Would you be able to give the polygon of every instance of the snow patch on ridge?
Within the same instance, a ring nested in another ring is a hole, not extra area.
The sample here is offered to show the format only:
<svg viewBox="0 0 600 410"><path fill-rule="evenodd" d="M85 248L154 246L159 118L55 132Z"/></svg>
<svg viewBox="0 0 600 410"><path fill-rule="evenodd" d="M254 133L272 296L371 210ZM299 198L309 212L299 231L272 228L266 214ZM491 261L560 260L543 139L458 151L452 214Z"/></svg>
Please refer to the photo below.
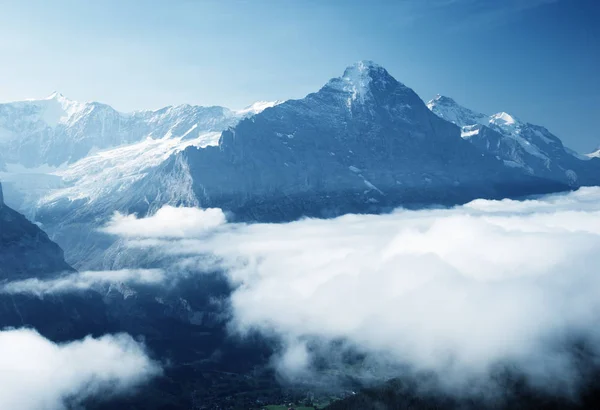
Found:
<svg viewBox="0 0 600 410"><path fill-rule="evenodd" d="M472 126L476 124L487 125L489 118L485 115L468 109L459 105L451 98L438 94L435 98L431 100L426 104L429 109L430 110L440 117L460 127Z"/></svg>
<svg viewBox="0 0 600 410"><path fill-rule="evenodd" d="M474 136L479 134L480 130L479 126L477 125L473 125L471 126L467 126L461 127L461 136L463 139L467 139Z"/></svg>
<svg viewBox="0 0 600 410"><path fill-rule="evenodd" d="M377 64L368 60L362 60L346 68L346 69L342 77L333 79L328 82L326 86L338 91L349 94L346 104L350 110L354 101L358 101L362 103L369 99L371 94L370 87L372 80L371 73L373 69L383 69Z"/></svg>
<svg viewBox="0 0 600 410"><path fill-rule="evenodd" d="M585 156L590 159L593 158L600 158L600 148L596 151L585 155Z"/></svg>
<svg viewBox="0 0 600 410"><path fill-rule="evenodd" d="M457 125L462 128L461 136L464 138L469 138L479 135L479 126L484 125L502 134L505 138L509 138L514 140L529 154L541 159L547 163L551 160L535 145L522 136L522 129L527 125L514 116L504 112L497 113L490 116L476 112L461 106L452 99L438 94L435 98L431 100L427 103L427 107L438 116ZM511 161L524 165L521 159L514 157ZM546 137L537 132L536 134L546 142L551 141Z"/></svg>
<svg viewBox="0 0 600 410"><path fill-rule="evenodd" d="M278 100L274 101L258 101L242 109L234 111L235 114L239 116L245 116L258 114L268 108L271 108L284 102L283 100Z"/></svg>
<svg viewBox="0 0 600 410"><path fill-rule="evenodd" d="M503 112L492 115L490 120L489 122L499 126L511 126L517 123L518 122L514 117L509 114L505 112Z"/></svg>

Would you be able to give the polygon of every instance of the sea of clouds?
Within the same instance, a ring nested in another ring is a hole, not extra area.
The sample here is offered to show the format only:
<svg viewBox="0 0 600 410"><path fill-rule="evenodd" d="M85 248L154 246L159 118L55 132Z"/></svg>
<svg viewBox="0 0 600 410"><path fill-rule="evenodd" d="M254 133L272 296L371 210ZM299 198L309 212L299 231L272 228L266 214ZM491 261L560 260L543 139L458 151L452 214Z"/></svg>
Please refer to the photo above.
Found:
<svg viewBox="0 0 600 410"><path fill-rule="evenodd" d="M454 391L463 391L465 387L488 383L499 363L523 373L532 385L562 394L575 394L581 381L589 377L573 353L572 345L586 345L588 366L595 366L600 348L600 188L583 188L575 192L522 201L505 200L499 201L479 200L450 209L410 211L399 209L387 215L347 215L328 220L308 219L282 224L228 224L224 213L217 209L180 208L166 207L147 218L116 214L103 231L121 236L129 247L161 252L198 271L223 271L234 288L230 297L231 331L239 335L256 332L279 339L281 348L272 359L280 374L293 379L319 376L317 362L324 360L338 361L344 350L363 353L370 373L388 378L401 370L432 373Z"/></svg>
<svg viewBox="0 0 600 410"><path fill-rule="evenodd" d="M74 272L41 279L39 278L31 278L7 282L0 285L0 294L8 294L12 295L21 294L31 294L41 297L47 295L89 290L90 289L101 289L103 286L115 284L134 284L152 285L162 283L165 278L163 269L122 269L120 270L90 271Z"/></svg>

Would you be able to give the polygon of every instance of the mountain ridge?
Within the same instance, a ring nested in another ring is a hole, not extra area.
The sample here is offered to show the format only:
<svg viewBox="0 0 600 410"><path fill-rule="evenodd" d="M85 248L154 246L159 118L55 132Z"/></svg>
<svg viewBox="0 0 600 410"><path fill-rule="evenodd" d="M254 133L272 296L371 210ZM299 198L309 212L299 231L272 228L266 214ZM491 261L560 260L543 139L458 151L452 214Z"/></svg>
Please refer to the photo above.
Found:
<svg viewBox="0 0 600 410"><path fill-rule="evenodd" d="M79 102L66 98L61 93L55 92L46 98L25 100L0 104L0 148L2 148L2 159L0 163L16 163L31 169L43 165L62 167L75 162L96 151L136 142L148 136L163 137L171 133L191 132L194 124L199 132L221 131L234 124L242 118L255 114L278 103L265 101L258 102L240 110L232 110L219 106L199 106L186 104L163 107L156 110L142 110L130 112L121 112L104 103L96 102Z"/></svg>
<svg viewBox="0 0 600 410"><path fill-rule="evenodd" d="M338 192L343 196L350 195L356 206L349 207L354 210L378 208L377 203L386 208L413 203L454 203L453 197L460 202L463 181L456 180L446 167L469 162L478 163L481 156L460 138L458 128L432 114L414 91L396 80L383 67L371 63L359 62L345 70L342 76L329 81L318 92L307 95L304 99L287 101L263 113L241 122L233 129L223 132L218 149L221 154L209 154L210 149L216 153L217 147L199 151L188 147L184 152L188 160L195 184L194 189L202 206L221 206L225 204L239 210L242 204L229 199L241 190L244 201L263 194L283 197L302 192L328 197ZM483 160L492 174L505 172L499 161L490 155ZM437 178L440 186L452 187L452 193L425 193L426 186L433 187ZM395 178L391 172L369 172L368 167L384 167L398 171ZM273 170L279 181L269 185L273 181L258 169ZM211 169L226 169L223 177L208 178ZM480 181L482 193L494 196L493 190ZM461 177L472 182L479 177L463 171ZM227 188L227 180L243 181L243 187L238 185ZM396 191L404 191L403 200L391 198L397 195ZM296 167L294 155L301 155L300 168ZM302 146L297 144L311 146L310 155L306 155ZM252 147L259 147L266 155L253 151ZM218 156L224 162L214 163ZM340 192L347 188L350 194ZM231 175L226 173L236 169Z"/></svg>
<svg viewBox="0 0 600 410"><path fill-rule="evenodd" d="M494 155L503 160L507 166L519 168L532 175L553 179L570 185L574 187L582 185L595 185L600 183L600 165L595 162L586 161L583 156L563 145L561 140L544 127L522 121L513 115L505 112L501 112L487 116L464 107L449 97L438 95L427 103L428 108L437 115L461 127L461 136L477 147L480 151Z"/></svg>
<svg viewBox="0 0 600 410"><path fill-rule="evenodd" d="M104 168L114 166L119 157L128 156L118 154L119 147L130 152L137 143L143 157L146 141L165 141L163 154L167 154L177 139L183 144L192 144L194 140L201 141L204 135L224 130L246 117L253 115L281 102L262 101L236 111L217 106L205 107L186 104L166 107L160 109L122 113L103 103L93 102L82 103L71 100L56 92L43 99L0 104L0 178L4 181L9 203L30 217L34 217L38 199L52 191L73 188L73 182L94 174L75 174L85 166L79 161L101 161L98 156L105 158ZM118 167L107 181L116 182L123 178ZM159 148L160 142L153 144L154 152ZM109 158L111 149L117 158ZM74 197L86 194L82 191Z"/></svg>

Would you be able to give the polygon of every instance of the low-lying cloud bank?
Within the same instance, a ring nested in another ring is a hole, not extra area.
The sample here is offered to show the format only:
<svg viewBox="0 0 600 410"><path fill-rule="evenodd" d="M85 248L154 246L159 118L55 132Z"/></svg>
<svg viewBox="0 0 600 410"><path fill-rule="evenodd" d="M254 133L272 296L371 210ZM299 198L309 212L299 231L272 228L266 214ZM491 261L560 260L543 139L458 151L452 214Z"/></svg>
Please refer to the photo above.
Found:
<svg viewBox="0 0 600 410"><path fill-rule="evenodd" d="M55 344L31 329L9 329L0 331L0 409L38 410L42 409L55 410L66 409L70 404L79 403L85 399L100 395L104 398L129 391L161 373L161 367L146 356L144 347L126 334L108 335L98 338L87 337L81 340L62 344Z"/></svg>
<svg viewBox="0 0 600 410"><path fill-rule="evenodd" d="M68 292L88 290L96 287L118 283L139 284L147 284L151 285L160 283L164 280L165 276L163 271L159 269L122 269L124 270L102 271L91 271L77 272L46 279L33 278L9 282L0 285L0 294L32 294L41 297L45 295L65 293Z"/></svg>
<svg viewBox="0 0 600 410"><path fill-rule="evenodd" d="M527 201L498 201L478 200L453 209L412 211L400 210L388 215L348 215L329 220L308 219L286 224L225 224L222 211L169 207L146 219L117 215L104 230L129 238L129 246L147 248L183 257L188 265L193 262L200 269L222 269L236 287L230 299L233 314L232 329L242 334L255 330L282 338L283 349L275 359L278 368L289 377L309 374L314 368L314 353L324 354L319 347L343 341L343 345L366 353L373 362L408 366L413 370L432 371L456 385L467 385L473 380L484 380L498 363L510 364L524 373L534 385L568 393L585 377L567 349L571 342L583 340L596 356L600 351L600 188L583 188L576 192Z"/></svg>

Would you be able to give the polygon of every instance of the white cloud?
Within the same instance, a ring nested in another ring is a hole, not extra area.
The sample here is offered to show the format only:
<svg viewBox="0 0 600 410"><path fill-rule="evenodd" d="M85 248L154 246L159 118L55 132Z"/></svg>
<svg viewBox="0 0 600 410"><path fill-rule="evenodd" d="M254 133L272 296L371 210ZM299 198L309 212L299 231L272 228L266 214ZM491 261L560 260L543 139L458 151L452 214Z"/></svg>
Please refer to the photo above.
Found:
<svg viewBox="0 0 600 410"><path fill-rule="evenodd" d="M109 335L98 338L87 337L81 340L62 344L56 344L46 339L35 331L27 329L0 330L0 408L5 409L34 410L50 410L65 409L68 401L78 401L101 394L105 397L125 392L161 373L160 366L147 357L144 347L125 334Z"/></svg>
<svg viewBox="0 0 600 410"><path fill-rule="evenodd" d="M397 211L388 215L348 215L330 220L309 219L285 224L228 224L208 232L203 224L174 240L156 239L164 236L154 229L147 239L139 235L129 246L157 248L171 255L182 255L188 264L195 253L198 268L222 268L236 287L230 299L233 314L232 329L240 333L255 330L280 337L284 348L275 358L279 369L292 377L310 370L311 340L318 340L320 344L345 340L345 344L369 354L372 359L385 357L387 364L409 365L411 369L435 372L463 386L475 379L484 380L492 367L501 362L514 364L539 385L566 392L573 388L581 375L571 361L564 344L572 338L584 338L596 353L600 353L600 271L596 260L600 254L600 188L586 188L570 194L520 202L479 200L450 210ZM143 233L153 218L135 220ZM177 209L170 209L172 219L177 219ZM112 221L116 232L120 221ZM200 240L193 232L202 232Z"/></svg>
<svg viewBox="0 0 600 410"><path fill-rule="evenodd" d="M205 209L165 206L148 218L139 219L134 215L123 215L117 212L107 226L103 228L104 232L125 237L158 237L181 238L198 235L225 223L227 219L221 209L213 208Z"/></svg>
<svg viewBox="0 0 600 410"><path fill-rule="evenodd" d="M165 277L163 271L159 269L122 269L124 270L102 271L86 271L73 273L51 278L45 279L32 278L23 280L8 282L0 286L0 293L9 294L33 294L39 296L61 293L85 290L93 288L97 286L108 285L118 283L143 284L157 284L163 281Z"/></svg>

